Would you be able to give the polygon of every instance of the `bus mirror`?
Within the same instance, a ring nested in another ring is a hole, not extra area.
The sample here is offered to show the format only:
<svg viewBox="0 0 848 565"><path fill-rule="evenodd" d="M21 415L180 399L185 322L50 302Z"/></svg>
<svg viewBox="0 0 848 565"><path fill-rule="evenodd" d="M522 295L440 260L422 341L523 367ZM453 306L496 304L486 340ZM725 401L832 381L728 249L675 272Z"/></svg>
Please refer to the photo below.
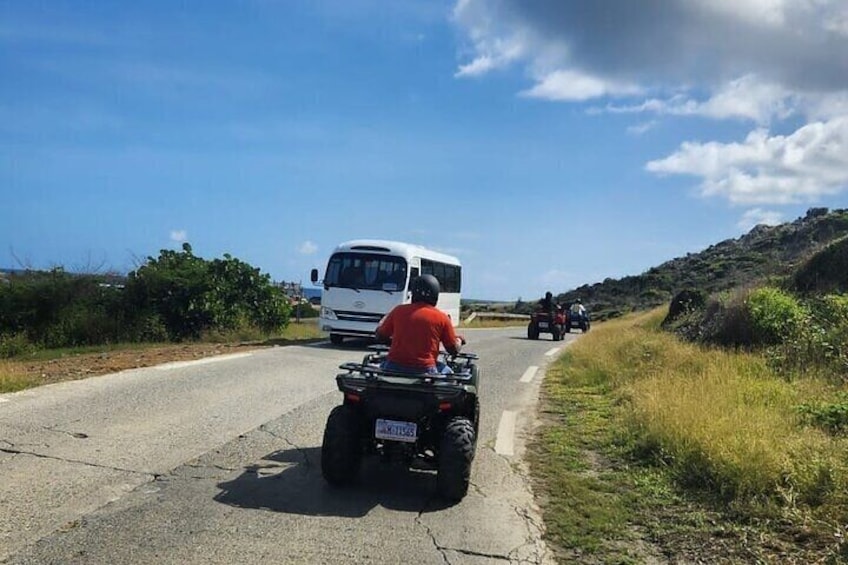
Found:
<svg viewBox="0 0 848 565"><path fill-rule="evenodd" d="M313 284L318 282L318 270L313 268L311 271L311 281Z"/></svg>

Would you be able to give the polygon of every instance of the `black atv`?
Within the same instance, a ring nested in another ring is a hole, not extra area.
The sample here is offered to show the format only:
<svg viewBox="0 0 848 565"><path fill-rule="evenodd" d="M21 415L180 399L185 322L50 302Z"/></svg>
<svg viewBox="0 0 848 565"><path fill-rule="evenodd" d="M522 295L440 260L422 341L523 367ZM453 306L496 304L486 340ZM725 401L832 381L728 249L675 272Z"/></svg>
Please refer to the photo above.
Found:
<svg viewBox="0 0 848 565"><path fill-rule="evenodd" d="M566 332L569 332L573 329L579 328L584 333L588 332L591 326L590 320L588 312L583 313L582 315L573 313L569 311L568 316L568 321L566 324Z"/></svg>
<svg viewBox="0 0 848 565"><path fill-rule="evenodd" d="M440 360L449 365L454 372L450 374L410 374L380 369L380 363L386 358L388 347L372 346L373 353L367 354L361 363L346 363L339 366L346 371L336 376L338 387L344 395L343 404L334 408L328 418L323 438L321 457L322 475L330 484L340 486L351 484L357 477L363 456L378 455L389 461L400 461L404 466L437 471L437 492L450 501L460 501L467 493L475 450L479 421L478 383L480 371L475 362L478 357L467 352L452 357L443 352Z"/></svg>

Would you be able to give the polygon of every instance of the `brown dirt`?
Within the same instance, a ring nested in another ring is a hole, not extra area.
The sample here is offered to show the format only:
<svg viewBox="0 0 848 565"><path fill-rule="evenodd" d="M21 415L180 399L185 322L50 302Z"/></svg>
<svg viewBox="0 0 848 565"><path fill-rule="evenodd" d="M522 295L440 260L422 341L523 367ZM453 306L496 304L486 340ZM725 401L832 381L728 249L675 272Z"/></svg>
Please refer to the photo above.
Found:
<svg viewBox="0 0 848 565"><path fill-rule="evenodd" d="M263 348L260 344L212 344L192 343L147 347L142 349L108 350L101 352L69 355L54 359L39 361L16 360L7 362L7 366L13 373L29 376L41 385L113 373L129 369L145 367L176 361L185 361Z"/></svg>

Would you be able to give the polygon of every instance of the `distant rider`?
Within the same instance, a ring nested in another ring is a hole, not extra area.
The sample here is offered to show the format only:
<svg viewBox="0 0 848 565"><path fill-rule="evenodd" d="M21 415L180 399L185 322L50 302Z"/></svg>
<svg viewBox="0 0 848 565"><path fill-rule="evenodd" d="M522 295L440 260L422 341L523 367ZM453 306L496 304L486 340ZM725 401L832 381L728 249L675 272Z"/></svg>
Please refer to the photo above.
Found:
<svg viewBox="0 0 848 565"><path fill-rule="evenodd" d="M582 303L581 299L577 298L572 304L570 309L572 316L576 316L577 318L582 320L586 319L586 310Z"/></svg>
<svg viewBox="0 0 848 565"><path fill-rule="evenodd" d="M414 279L411 285L412 303L399 305L392 309L386 317L381 321L376 330L377 340L385 342L392 340L386 362L382 366L388 370L412 373L449 373L451 368L437 361L441 343L449 354L454 355L458 354L464 341L461 336L456 335L450 318L436 307L440 290L439 282L433 275L425 274Z"/></svg>
<svg viewBox="0 0 848 565"><path fill-rule="evenodd" d="M547 313L551 316L553 320L554 312L557 308L557 305L554 300L552 293L548 291L543 299L540 299L538 303L541 310Z"/></svg>

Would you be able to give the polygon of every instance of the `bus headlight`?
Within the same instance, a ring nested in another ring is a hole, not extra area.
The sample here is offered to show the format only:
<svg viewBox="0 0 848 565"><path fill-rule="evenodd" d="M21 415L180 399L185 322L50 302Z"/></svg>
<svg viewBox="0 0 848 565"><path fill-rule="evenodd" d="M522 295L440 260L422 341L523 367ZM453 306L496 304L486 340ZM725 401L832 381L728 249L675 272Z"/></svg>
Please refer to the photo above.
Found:
<svg viewBox="0 0 848 565"><path fill-rule="evenodd" d="M320 317L325 319L332 320L336 320L338 319L335 313L332 309L321 306Z"/></svg>

